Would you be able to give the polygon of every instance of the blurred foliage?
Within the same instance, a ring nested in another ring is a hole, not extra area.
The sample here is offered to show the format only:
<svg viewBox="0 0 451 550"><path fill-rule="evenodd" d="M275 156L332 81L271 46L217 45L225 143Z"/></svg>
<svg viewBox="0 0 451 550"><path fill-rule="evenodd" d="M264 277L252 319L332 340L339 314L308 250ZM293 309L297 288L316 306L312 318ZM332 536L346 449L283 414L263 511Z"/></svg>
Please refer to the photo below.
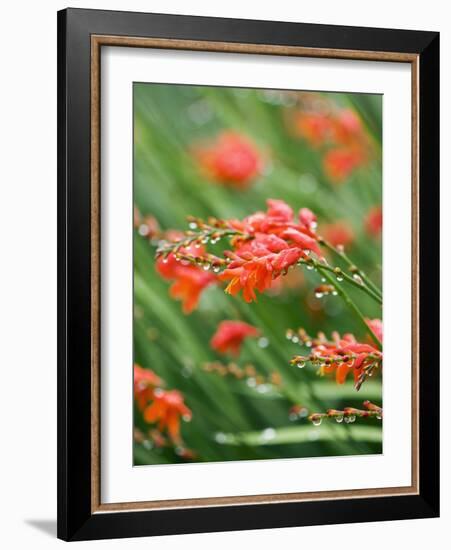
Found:
<svg viewBox="0 0 451 550"><path fill-rule="evenodd" d="M277 295L260 295L257 303L247 304L240 298L226 295L222 286L209 287L203 294L198 309L189 315L182 314L180 303L168 297L169 284L155 272L154 247L135 230L134 241L134 353L136 363L152 370L165 380L168 388L180 389L193 414L191 423L182 422L182 435L185 445L196 453L195 461L214 461L364 454L382 452L382 423L374 419L358 420L353 426L326 421L316 428L305 418L289 419L290 408L299 404L310 412L347 406L360 407L365 398L382 404L381 378L377 375L365 383L358 393L349 381L342 386L308 368L300 370L290 366L289 359L301 349L284 337L287 328L305 327L309 333L338 331L354 333L358 339L366 339L361 327L338 297L330 296L317 300L312 290L320 281L317 273L303 270L304 281L301 287L287 288ZM382 186L381 137L382 101L380 96L336 93L318 94L342 108L351 108L358 113L375 145L376 155L366 167L355 171L347 181L337 186L325 178L319 153L290 129L294 94L262 90L151 84L134 84L134 201L143 216L154 216L162 229L187 229L186 215L202 217L241 218L265 207L266 198L283 199L296 210L306 206L318 214L319 230L323 224L345 219L355 232L355 241L347 250L348 254L377 284L381 283L381 243L365 233L364 218L370 207L381 204ZM200 172L192 153L194 144L211 140L225 128L240 132L255 142L265 157L265 171L248 189L238 190L211 182ZM210 348L209 342L219 322L225 319L240 319L258 327L267 341L250 340L245 342L238 363L252 362L260 375L268 376L277 370L282 378L282 386L253 387L247 379L239 380L203 371L203 363L224 359ZM147 435L151 426L145 423L140 412L135 409L135 426L141 435L134 442L134 464L172 463L186 460L171 446L158 447ZM357 289L348 290L367 318L381 317L380 307Z"/></svg>

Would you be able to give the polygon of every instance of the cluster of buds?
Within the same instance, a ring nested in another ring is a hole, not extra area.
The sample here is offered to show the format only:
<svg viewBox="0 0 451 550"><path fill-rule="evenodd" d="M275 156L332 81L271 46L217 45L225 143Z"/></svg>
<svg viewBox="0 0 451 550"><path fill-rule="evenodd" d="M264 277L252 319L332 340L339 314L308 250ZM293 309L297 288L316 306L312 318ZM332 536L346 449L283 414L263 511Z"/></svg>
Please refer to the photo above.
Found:
<svg viewBox="0 0 451 550"><path fill-rule="evenodd" d="M351 423L355 422L356 418L375 418L382 421L383 415L383 409L367 400L363 402L364 410L351 407L346 407L342 410L333 409L329 409L324 413L313 413L308 418L315 426L319 426L324 418L329 418L333 419L338 423Z"/></svg>
<svg viewBox="0 0 451 550"><path fill-rule="evenodd" d="M205 245L209 244L213 245L219 242L224 238L239 238L245 240L251 238L240 231L229 226L226 221L211 217L206 221L189 215L188 220L190 229L179 235L177 239L173 241L161 241L156 251L156 258L166 259L170 254L174 254L176 259L188 261L208 270L211 266L215 272L218 272L231 261L227 258L219 258L210 254L202 254L202 255L186 253L186 249L193 249L198 250L203 249ZM208 265L208 269L204 268Z"/></svg>
<svg viewBox="0 0 451 550"><path fill-rule="evenodd" d="M248 363L241 367L236 362L230 362L226 364L219 361L212 362L204 363L202 367L205 372L214 373L222 377L230 376L238 380L246 379L249 386L258 387L269 384L278 387L282 386L282 377L278 371L271 372L269 376L258 374L254 364Z"/></svg>
<svg viewBox="0 0 451 550"><path fill-rule="evenodd" d="M353 372L355 389L359 390L366 379L372 376L375 370L382 367L383 353L370 344L358 342L352 334L346 334L341 337L338 332L334 332L330 341L326 337L324 333L319 332L316 338L312 338L302 328L296 332L290 329L287 332L287 338L295 343L299 343L311 349L309 355L295 355L289 363L299 368L304 368L307 363L319 368L319 375L335 373L337 383L344 383L349 372Z"/></svg>

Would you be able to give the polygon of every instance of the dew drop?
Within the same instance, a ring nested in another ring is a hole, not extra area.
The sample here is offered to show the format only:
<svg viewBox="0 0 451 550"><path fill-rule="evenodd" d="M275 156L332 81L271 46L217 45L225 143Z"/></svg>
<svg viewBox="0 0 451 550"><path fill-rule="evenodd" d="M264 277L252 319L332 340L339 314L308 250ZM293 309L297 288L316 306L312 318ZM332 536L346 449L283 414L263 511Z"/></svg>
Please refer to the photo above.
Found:
<svg viewBox="0 0 451 550"><path fill-rule="evenodd" d="M274 428L266 428L266 429L262 431L261 436L262 440L265 441L269 441L275 438L276 434L276 432Z"/></svg>
<svg viewBox="0 0 451 550"><path fill-rule="evenodd" d="M296 367L301 369L305 367L306 363L304 361L300 361L296 363Z"/></svg>
<svg viewBox="0 0 451 550"><path fill-rule="evenodd" d="M342 423L344 418L344 416L343 415L339 415L338 417L337 415L335 419L337 423Z"/></svg>
<svg viewBox="0 0 451 550"><path fill-rule="evenodd" d="M265 337L260 337L258 341L258 345L260 348L264 348L268 347L269 343L269 340Z"/></svg>
<svg viewBox="0 0 451 550"><path fill-rule="evenodd" d="M338 275L337 274L336 279L338 282L342 282L344 280L342 276Z"/></svg>
<svg viewBox="0 0 451 550"><path fill-rule="evenodd" d="M312 418L312 422L314 426L318 426L321 425L322 421L322 418L320 417L318 417L313 419Z"/></svg>
<svg viewBox="0 0 451 550"><path fill-rule="evenodd" d="M219 432L215 434L215 441L220 444L222 444L226 443L227 439L226 435L224 433L220 432Z"/></svg>
<svg viewBox="0 0 451 550"><path fill-rule="evenodd" d="M348 422L350 423L354 423L356 419L357 418L353 415L350 415L348 418Z"/></svg>

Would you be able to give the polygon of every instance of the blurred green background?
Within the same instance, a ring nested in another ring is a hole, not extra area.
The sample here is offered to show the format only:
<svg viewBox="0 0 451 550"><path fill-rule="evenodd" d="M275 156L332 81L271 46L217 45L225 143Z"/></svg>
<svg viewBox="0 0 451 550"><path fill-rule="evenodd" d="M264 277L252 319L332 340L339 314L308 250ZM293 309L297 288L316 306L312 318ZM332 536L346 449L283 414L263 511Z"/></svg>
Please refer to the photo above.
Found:
<svg viewBox="0 0 451 550"><path fill-rule="evenodd" d="M382 424L376 419L358 419L352 426L324 420L317 428L304 417L290 417L290 410L295 404L310 412L321 412L328 408L359 407L366 398L382 405L381 377L375 376L356 393L351 378L343 385L336 385L334 378L318 376L313 368L296 369L288 362L302 348L286 339L286 329L303 327L312 335L321 329L329 336L331 331L350 332L363 341L366 337L359 324L338 297L315 298L313 290L320 282L319 274L303 270L301 283L276 294L259 295L258 303L246 304L240 296L232 297L223 292L224 285L210 287L203 293L198 309L189 315L182 314L180 303L168 296L169 282L162 279L155 270L155 247L135 230L134 239L134 362L152 370L165 380L167 388L180 390L193 414L192 422L182 422L182 435L185 446L195 452L195 461L213 461L366 454L382 452ZM381 204L382 186L381 140L382 98L376 95L317 93L338 108L353 109L360 117L374 146L373 157L367 166L354 172L344 183L336 185L326 179L322 166L322 153L292 131L291 120L297 109L296 94L262 90L134 83L134 201L142 216L154 216L162 230L187 228L186 216L229 218L242 218L266 207L266 198L284 199L296 212L301 207L308 207L318 215L319 234L324 224L344 219L352 228L356 239L346 252L379 285L381 277L381 243L365 231L365 216L371 207ZM223 130L236 130L251 139L265 155L265 171L248 189L240 190L214 183L202 174L192 153L193 144L213 140ZM259 328L264 338L246 340L237 363L241 366L251 361L259 375L266 377L277 370L283 379L280 387L269 384L255 385L254 381L206 372L202 367L207 362L224 359L210 348L209 342L219 322L225 319L241 319ZM172 445L157 446L148 434L151 427L145 423L139 410L135 409L134 461L136 465L185 461L179 450ZM348 287L348 291L368 318L381 318L380 307L363 293Z"/></svg>

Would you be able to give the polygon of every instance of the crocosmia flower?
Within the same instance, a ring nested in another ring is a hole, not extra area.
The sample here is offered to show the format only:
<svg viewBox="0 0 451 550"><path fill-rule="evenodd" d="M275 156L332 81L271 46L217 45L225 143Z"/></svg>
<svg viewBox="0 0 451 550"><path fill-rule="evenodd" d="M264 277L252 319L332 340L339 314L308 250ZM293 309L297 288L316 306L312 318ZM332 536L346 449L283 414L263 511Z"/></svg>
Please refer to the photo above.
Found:
<svg viewBox="0 0 451 550"><path fill-rule="evenodd" d="M225 291L232 295L236 295L242 290L245 302L256 301L255 289L261 293L272 287L274 280L287 273L289 268L295 265L302 259L306 259L312 251L319 257L323 257L314 231L316 224L316 218L310 210L302 208L296 220L292 209L283 200L267 199L267 212L258 212L240 221L234 220L232 227L252 236L252 239L238 239L232 242L235 251L226 251L225 255L231 260L227 267L219 276L219 280L230 281Z"/></svg>
<svg viewBox="0 0 451 550"><path fill-rule="evenodd" d="M306 357L298 356L294 357L291 363L302 368L307 360L320 366L319 371L321 375L335 373L336 383L343 384L346 380L348 374L352 372L356 388L359 389L366 377L371 376L373 368L378 368L382 366L382 352L372 344L358 342L352 334L347 334L340 336L338 332L333 332L331 341L327 340L323 333L319 333L317 338L313 339L308 339L311 350L310 355ZM306 336L302 337L306 342Z"/></svg>
<svg viewBox="0 0 451 550"><path fill-rule="evenodd" d="M178 260L172 252L168 256L159 258L156 263L156 268L159 274L166 280L173 281L169 292L171 297L182 301L182 309L185 314L189 314L197 307L202 291L209 286L216 282L216 277L211 273L205 271L201 268L191 264L184 260ZM205 251L202 247L197 248L192 246L181 249L181 252L189 254L194 257L199 257L203 255Z"/></svg>
<svg viewBox="0 0 451 550"><path fill-rule="evenodd" d="M382 209L380 206L376 206L371 208L367 214L365 218L365 230L370 236L377 237L381 234L383 224L383 220Z"/></svg>
<svg viewBox="0 0 451 550"><path fill-rule="evenodd" d="M212 338L210 343L212 348L222 354L231 353L237 356L240 352L242 343L246 338L259 336L260 332L258 329L244 322L240 321L227 320L221 322L218 327L216 332Z"/></svg>
<svg viewBox="0 0 451 550"><path fill-rule="evenodd" d="M378 319L366 319L366 321L368 325L376 336L382 343L383 340L383 325L382 320Z"/></svg>
<svg viewBox="0 0 451 550"><path fill-rule="evenodd" d="M334 246L342 245L343 246L349 246L354 242L355 236L354 232L352 228L347 222L343 221L337 221L337 222L324 225L321 228L321 234L325 239L327 241Z"/></svg>
<svg viewBox="0 0 451 550"><path fill-rule="evenodd" d="M207 176L217 182L239 188L245 188L262 173L263 165L262 155L252 141L248 138L236 132L226 131L219 135L216 139L210 146L200 147L196 150L196 155L201 167Z"/></svg>
<svg viewBox="0 0 451 550"><path fill-rule="evenodd" d="M162 380L151 370L142 368L139 364L134 364L134 396L136 403L140 410L143 410L147 404L154 396L154 390L162 385Z"/></svg>
<svg viewBox="0 0 451 550"><path fill-rule="evenodd" d="M331 181L335 183L341 183L348 179L354 170L366 162L365 152L359 147L341 147L339 148L330 149L325 155L323 159L323 167L326 174Z"/></svg>
<svg viewBox="0 0 451 550"><path fill-rule="evenodd" d="M143 415L146 422L151 423L156 422L160 432L166 430L173 442L178 443L181 441L180 436L180 417L187 421L191 420L192 414L190 409L185 405L182 393L177 390L165 390L159 389L154 392L154 397L152 403L145 408Z"/></svg>
<svg viewBox="0 0 451 550"><path fill-rule="evenodd" d="M316 148L325 144L331 136L332 127L332 122L330 117L328 114L320 112L304 112L300 111L295 118L295 131L313 147Z"/></svg>

